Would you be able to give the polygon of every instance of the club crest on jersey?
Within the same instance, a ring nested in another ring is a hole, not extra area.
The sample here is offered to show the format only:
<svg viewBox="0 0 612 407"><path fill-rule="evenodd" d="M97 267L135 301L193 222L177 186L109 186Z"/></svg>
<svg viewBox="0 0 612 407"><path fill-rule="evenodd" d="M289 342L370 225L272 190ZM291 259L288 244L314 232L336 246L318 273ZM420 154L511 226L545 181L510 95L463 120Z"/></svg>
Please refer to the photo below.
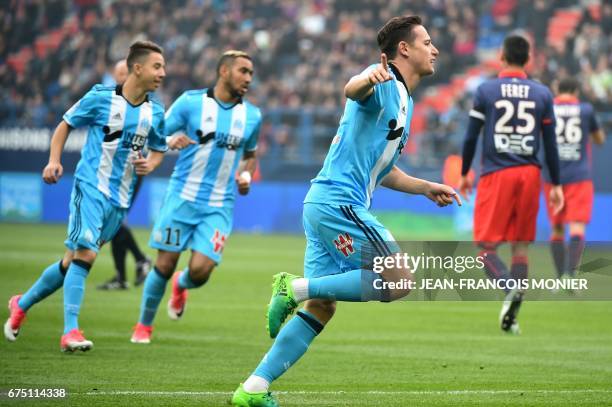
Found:
<svg viewBox="0 0 612 407"><path fill-rule="evenodd" d="M353 238L347 233L338 235L338 240L333 240L337 250L341 252L345 257L349 257L355 250L353 246Z"/></svg>
<svg viewBox="0 0 612 407"><path fill-rule="evenodd" d="M216 253L221 253L223 250L226 239L226 236L221 233L218 229L215 229L215 231L212 238L211 237L211 241L213 244L213 251Z"/></svg>

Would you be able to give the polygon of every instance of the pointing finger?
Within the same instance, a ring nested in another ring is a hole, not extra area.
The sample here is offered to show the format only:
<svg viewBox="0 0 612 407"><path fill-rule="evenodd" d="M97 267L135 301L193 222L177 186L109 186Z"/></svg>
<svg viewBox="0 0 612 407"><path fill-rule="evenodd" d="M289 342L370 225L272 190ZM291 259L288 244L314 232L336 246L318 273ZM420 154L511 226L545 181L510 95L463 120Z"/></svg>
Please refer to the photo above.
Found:
<svg viewBox="0 0 612 407"><path fill-rule="evenodd" d="M388 69L387 57L385 53L381 53L381 64L385 71Z"/></svg>
<svg viewBox="0 0 612 407"><path fill-rule="evenodd" d="M459 195L460 194L454 193L456 194L451 195L455 200L456 201L458 206L462 206L462 201Z"/></svg>

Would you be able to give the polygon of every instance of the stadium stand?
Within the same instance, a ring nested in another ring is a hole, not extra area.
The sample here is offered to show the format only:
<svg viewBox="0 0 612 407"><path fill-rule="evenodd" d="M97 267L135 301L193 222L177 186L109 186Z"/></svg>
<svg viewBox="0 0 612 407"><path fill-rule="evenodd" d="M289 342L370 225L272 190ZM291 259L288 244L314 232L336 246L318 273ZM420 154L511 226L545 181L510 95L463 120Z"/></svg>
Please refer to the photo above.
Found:
<svg viewBox="0 0 612 407"><path fill-rule="evenodd" d="M0 127L42 128L55 126L65 109L95 83L110 80L109 71L116 60L122 59L131 41L146 37L163 45L166 53L168 75L160 95L168 106L184 89L208 86L214 82L216 55L228 48L244 49L255 56L256 76L250 98L265 109L266 121L261 133L260 152L271 159L262 161L266 176L311 173L320 165L338 120L343 100L341 89L347 79L378 58L374 31L392 15L415 13L423 16L436 46L441 50L436 73L418 90L411 138L404 161L407 166L439 172L445 157L456 150L462 137L471 90L498 68L497 50L508 30L518 28L532 36L536 47L530 75L553 87L555 79L567 75L577 76L582 81L586 98L604 113L603 122L610 122L612 113L612 73L610 66L612 4L608 2L563 0L553 3L542 0L456 0L414 0L409 4L396 0L313 0L286 2L259 0L247 2L211 0L169 0L162 2L146 0L67 0L24 1L10 0L0 13ZM278 171L279 165L295 167L295 171Z"/></svg>

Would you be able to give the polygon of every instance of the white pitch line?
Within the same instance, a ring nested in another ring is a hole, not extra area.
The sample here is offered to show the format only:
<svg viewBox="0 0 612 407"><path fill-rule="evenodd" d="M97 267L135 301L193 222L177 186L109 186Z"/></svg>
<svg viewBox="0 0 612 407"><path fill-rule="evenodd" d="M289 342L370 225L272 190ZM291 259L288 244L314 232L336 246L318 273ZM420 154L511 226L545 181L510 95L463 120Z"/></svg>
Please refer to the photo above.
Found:
<svg viewBox="0 0 612 407"><path fill-rule="evenodd" d="M515 394L575 394L598 393L612 393L612 389L569 389L567 390L456 390L390 391L275 391L274 394L289 395L344 395L348 394L371 395L471 395L488 394L492 395ZM233 394L233 392L211 391L109 391L92 391L81 393L69 393L75 395L99 396L112 395L134 395L157 396L225 396Z"/></svg>

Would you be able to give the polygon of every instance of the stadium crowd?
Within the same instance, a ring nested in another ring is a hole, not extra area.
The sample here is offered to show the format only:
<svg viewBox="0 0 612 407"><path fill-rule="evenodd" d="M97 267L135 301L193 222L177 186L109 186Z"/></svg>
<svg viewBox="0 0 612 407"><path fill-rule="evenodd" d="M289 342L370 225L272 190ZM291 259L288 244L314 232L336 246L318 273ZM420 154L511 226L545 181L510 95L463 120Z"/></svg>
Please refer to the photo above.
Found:
<svg viewBox="0 0 612 407"><path fill-rule="evenodd" d="M492 33L504 33L517 27L532 33L536 46L536 60L531 75L550 85L560 76L573 75L581 78L587 98L600 110L612 110L611 32L612 4L603 2L596 19L585 5L579 25L562 46L554 46L546 42L547 25L554 13L552 2L519 0L415 0L407 4L399 0L318 0L294 1L256 0L247 2L212 0L122 0L7 0L9 5L0 10L0 127L54 127L66 108L95 83L111 81L110 70L114 63L125 56L129 44L138 39L150 39L164 46L168 74L159 96L168 105L185 89L209 86L215 79L215 64L221 51L232 48L245 50L254 57L256 75L249 98L264 108L314 108L339 109L343 101L342 87L347 79L378 58L376 43L372 41L379 26L393 15L413 13L423 16L434 43L441 52L437 62L437 72L420 90L449 81L452 76L477 63L482 54L497 49L499 44L486 45ZM429 114L427 131L434 135L428 148L441 152L452 151L448 141L449 130L457 131L455 119L465 116L466 98L461 97L449 111L441 115ZM262 134L262 142L271 137L276 144L288 143L284 133ZM33 47L42 38L54 36L59 40L52 46ZM553 7L576 6L573 1L560 0ZM22 52L28 47L34 48L30 54Z"/></svg>

